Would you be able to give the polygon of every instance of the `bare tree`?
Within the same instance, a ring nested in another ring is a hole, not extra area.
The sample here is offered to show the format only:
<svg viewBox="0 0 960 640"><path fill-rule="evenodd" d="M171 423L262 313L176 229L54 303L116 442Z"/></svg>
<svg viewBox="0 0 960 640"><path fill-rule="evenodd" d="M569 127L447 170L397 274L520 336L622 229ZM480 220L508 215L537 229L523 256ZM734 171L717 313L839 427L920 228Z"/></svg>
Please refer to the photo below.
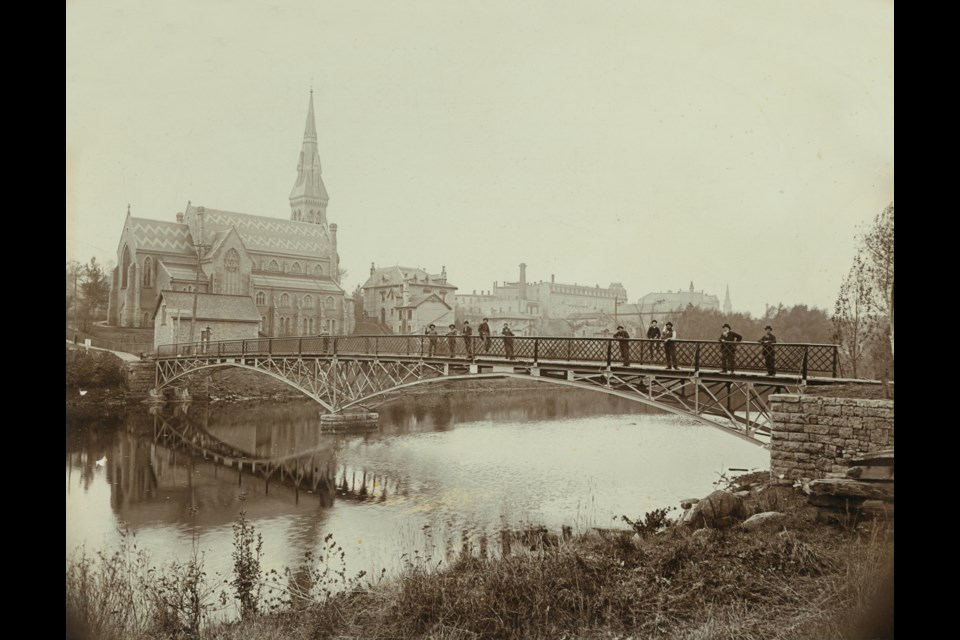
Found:
<svg viewBox="0 0 960 640"><path fill-rule="evenodd" d="M858 253L854 258L854 263L842 284L836 301L832 320L834 329L834 341L840 345L841 356L845 359L851 368L853 378L858 377L860 364L865 347L871 336L872 324L869 320L869 301L873 294L870 280L866 275L866 265Z"/></svg>
<svg viewBox="0 0 960 640"><path fill-rule="evenodd" d="M874 295L871 300L871 313L884 325L883 330L888 326L891 357L894 350L894 206L892 202L874 220L863 236L863 245L862 252L865 257L867 276L872 280Z"/></svg>
<svg viewBox="0 0 960 640"><path fill-rule="evenodd" d="M842 354L851 367L853 376L857 377L862 371L861 362L867 349L885 349L885 344L889 345L889 358L881 353L874 353L871 359L882 378L886 381L892 368L894 337L894 206L891 202L858 237L859 242L852 266L841 286L835 306L833 319L834 338L840 345Z"/></svg>

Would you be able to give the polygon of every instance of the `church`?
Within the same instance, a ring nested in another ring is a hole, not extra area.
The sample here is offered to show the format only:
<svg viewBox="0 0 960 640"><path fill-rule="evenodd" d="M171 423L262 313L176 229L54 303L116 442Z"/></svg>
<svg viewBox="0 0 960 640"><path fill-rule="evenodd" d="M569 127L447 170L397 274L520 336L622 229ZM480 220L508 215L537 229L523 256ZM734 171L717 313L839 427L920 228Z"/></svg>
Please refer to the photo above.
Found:
<svg viewBox="0 0 960 640"><path fill-rule="evenodd" d="M297 177L289 197L290 220L220 210L188 203L185 211L177 213L175 221L155 220L130 216L129 207L117 251L117 266L113 271L108 316L111 325L126 327L153 327L162 292L198 292L204 295L206 305L216 307L219 299L227 315L238 295L250 298L260 316L258 332L262 336L289 336L348 333L354 331L353 304L341 287L336 224L328 224L327 207L329 199L321 174L313 101L311 89L304 136L297 167Z"/></svg>

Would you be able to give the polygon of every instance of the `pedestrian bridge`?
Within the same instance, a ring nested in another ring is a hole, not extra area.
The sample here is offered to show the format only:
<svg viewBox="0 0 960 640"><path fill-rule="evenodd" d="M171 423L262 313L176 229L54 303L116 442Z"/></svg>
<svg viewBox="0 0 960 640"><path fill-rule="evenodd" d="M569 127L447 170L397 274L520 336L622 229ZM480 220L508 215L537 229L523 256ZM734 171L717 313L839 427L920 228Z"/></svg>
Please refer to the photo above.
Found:
<svg viewBox="0 0 960 640"><path fill-rule="evenodd" d="M664 341L637 339L476 336L346 336L287 337L165 345L156 350L156 390L171 386L185 376L210 369L235 367L252 370L279 380L310 397L332 414L370 409L411 388L434 383L491 378L533 380L549 384L594 390L648 405L707 424L759 444L768 444L772 425L767 399L773 393L797 393L812 385L874 384L878 382L841 378L836 345L778 343L773 348L776 376L768 375L764 344L745 342L735 344L735 372L721 372L722 348L720 341L674 340L678 369L667 369Z"/></svg>

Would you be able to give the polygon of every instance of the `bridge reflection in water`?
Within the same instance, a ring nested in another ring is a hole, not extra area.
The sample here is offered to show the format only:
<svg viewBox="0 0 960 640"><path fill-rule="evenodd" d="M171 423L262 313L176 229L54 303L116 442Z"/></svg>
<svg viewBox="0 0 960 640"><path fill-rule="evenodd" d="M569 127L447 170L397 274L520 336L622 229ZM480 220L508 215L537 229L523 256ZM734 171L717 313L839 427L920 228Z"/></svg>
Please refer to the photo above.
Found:
<svg viewBox="0 0 960 640"><path fill-rule="evenodd" d="M272 405L170 404L151 413L132 411L108 438L104 429L80 444L68 445L68 469L91 476L108 510L97 518L126 522L152 548L162 540L168 556L189 550L191 532L196 532L213 566L230 566L231 526L242 508L264 537L270 563L293 567L305 550L313 550L328 532L350 545L351 569L393 569L403 553L418 549L438 560L469 552L500 554L502 529L522 529L525 521L545 524L557 533L561 524L587 523L581 519L629 504L631 510L663 506L710 485L717 462L755 466L763 450L620 399L580 390L545 390L529 383L521 392L425 393L383 407L381 431L358 436L321 433L317 406L309 401ZM94 509L94 501L77 493L67 501ZM593 488L590 479L603 477L604 486ZM89 465L105 456L105 469ZM595 524L611 526L607 517Z"/></svg>

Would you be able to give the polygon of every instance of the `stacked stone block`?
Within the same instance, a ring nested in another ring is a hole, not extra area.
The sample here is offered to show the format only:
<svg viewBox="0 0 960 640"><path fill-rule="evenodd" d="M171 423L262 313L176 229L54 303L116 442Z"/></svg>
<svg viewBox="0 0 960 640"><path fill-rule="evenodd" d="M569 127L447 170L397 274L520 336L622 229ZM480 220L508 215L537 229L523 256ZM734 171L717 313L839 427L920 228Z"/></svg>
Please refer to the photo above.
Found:
<svg viewBox="0 0 960 640"><path fill-rule="evenodd" d="M770 447L771 455L771 474L774 479L823 478L827 473L846 471L850 457L894 446L893 426L894 422L893 401L823 397L795 394L770 395L769 401L774 425Z"/></svg>

